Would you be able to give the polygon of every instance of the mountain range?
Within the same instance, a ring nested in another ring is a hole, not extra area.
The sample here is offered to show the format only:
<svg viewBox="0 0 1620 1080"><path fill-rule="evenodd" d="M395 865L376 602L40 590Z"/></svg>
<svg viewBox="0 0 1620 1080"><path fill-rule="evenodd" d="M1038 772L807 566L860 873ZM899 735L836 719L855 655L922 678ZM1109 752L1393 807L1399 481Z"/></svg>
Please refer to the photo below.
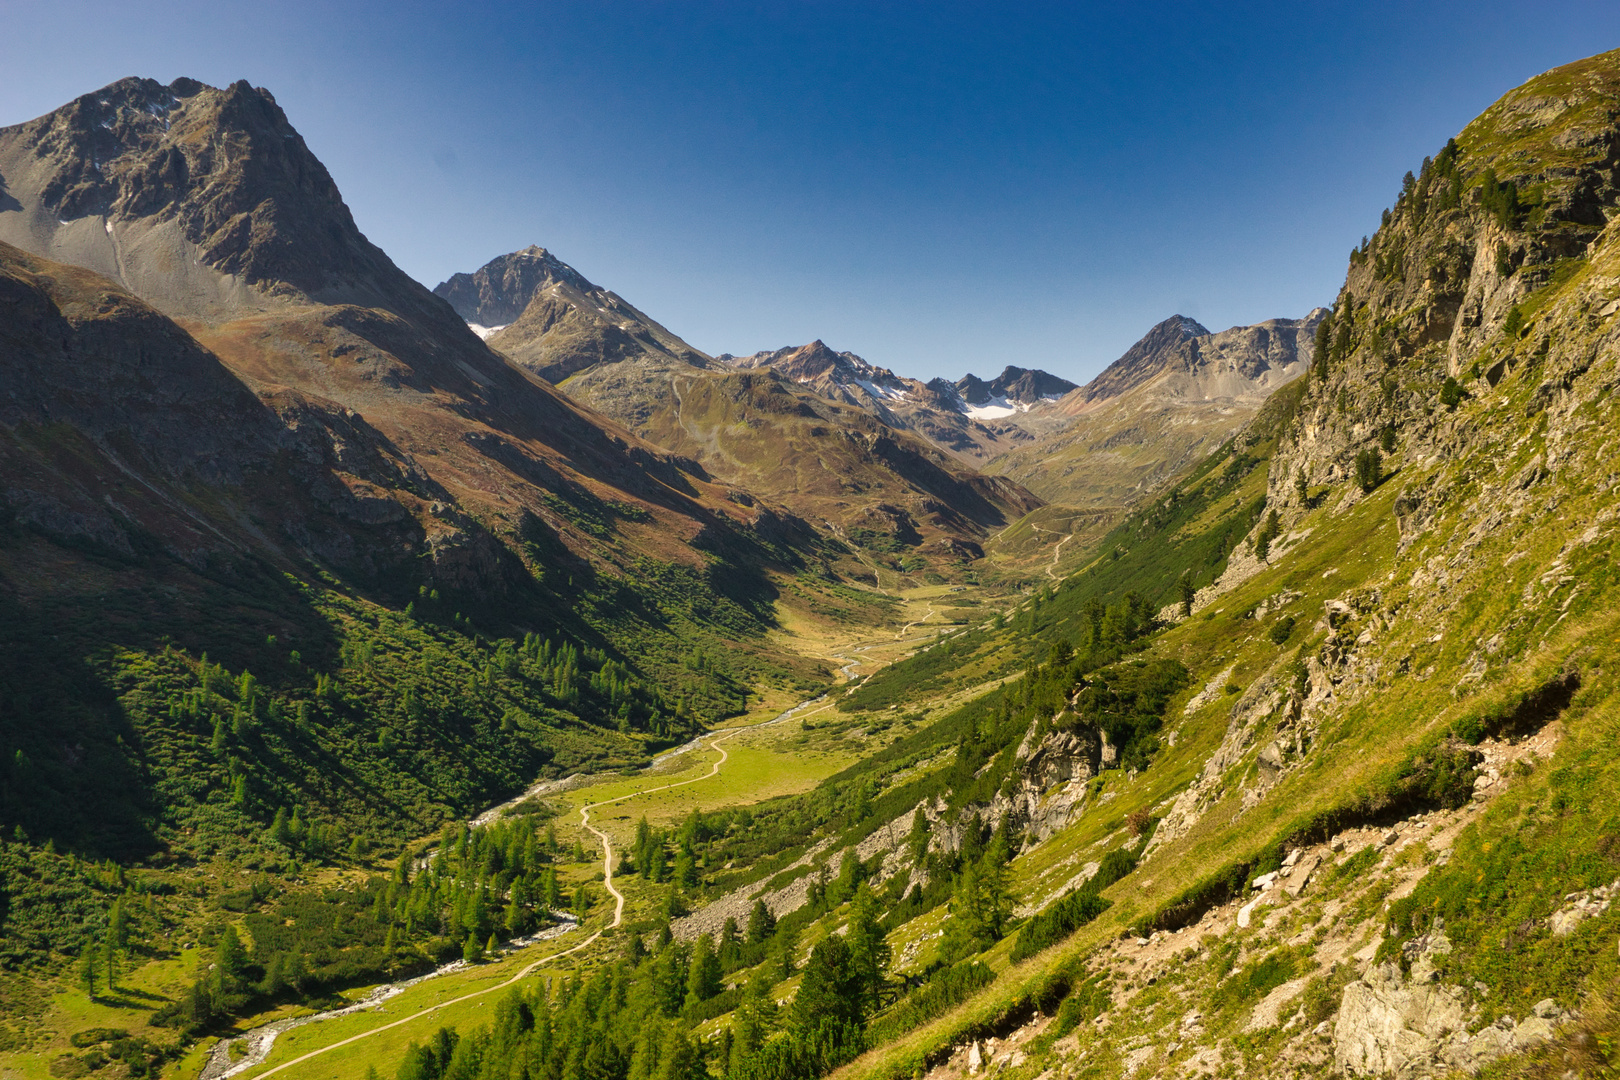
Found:
<svg viewBox="0 0 1620 1080"><path fill-rule="evenodd" d="M1218 332L1173 315L1084 387L1026 368L922 384L825 345L710 357L536 246L427 290L364 238L328 174L264 89L125 79L0 135L0 1071L31 1077L350 1075L506 1080L514 1076L776 1080L1125 1076L1608 1077L1620 1063L1620 818L1616 522L1620 520L1620 51L1557 68L1509 92L1407 174L1379 228L1353 250L1331 307Z"/></svg>
<svg viewBox="0 0 1620 1080"><path fill-rule="evenodd" d="M1214 333L1180 314L1162 321L1093 380L1034 413L1039 438L989 460L985 470L1019 480L1050 502L1091 509L1129 507L1154 496L1168 480L1201 461L1252 419L1272 393L1304 373L1313 355L1315 331L1325 312L1321 308L1300 319L1276 319Z"/></svg>

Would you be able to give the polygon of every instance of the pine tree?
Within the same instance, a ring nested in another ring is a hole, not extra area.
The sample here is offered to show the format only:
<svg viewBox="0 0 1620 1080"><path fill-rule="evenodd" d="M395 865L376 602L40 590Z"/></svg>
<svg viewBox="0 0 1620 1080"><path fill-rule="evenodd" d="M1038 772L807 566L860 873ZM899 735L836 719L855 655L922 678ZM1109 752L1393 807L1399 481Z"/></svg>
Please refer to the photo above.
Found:
<svg viewBox="0 0 1620 1080"><path fill-rule="evenodd" d="M110 939L117 948L124 949L128 944L128 920L126 912L124 896L115 899L109 914L108 922Z"/></svg>
<svg viewBox="0 0 1620 1080"><path fill-rule="evenodd" d="M762 899L756 899L748 919L746 934L746 940L748 945L759 945L771 936L775 928L775 917Z"/></svg>
<svg viewBox="0 0 1620 1080"><path fill-rule="evenodd" d="M282 807L277 809L272 823L267 833L267 837L271 842L284 847L289 845L291 840L291 832L286 809Z"/></svg>
<svg viewBox="0 0 1620 1080"><path fill-rule="evenodd" d="M79 971L80 986L89 998L95 999L96 994L98 965L96 957L97 949L93 943L88 943L83 947Z"/></svg>
<svg viewBox="0 0 1620 1080"><path fill-rule="evenodd" d="M881 915L880 904L866 882L861 882L854 897L847 935L853 970L858 977L864 1014L871 1015L879 1010L892 954L880 921Z"/></svg>
<svg viewBox="0 0 1620 1080"><path fill-rule="evenodd" d="M1182 615L1186 617L1190 616L1197 591L1192 572L1190 568L1183 572L1178 582Z"/></svg>
<svg viewBox="0 0 1620 1080"><path fill-rule="evenodd" d="M830 934L815 946L806 965L800 988L793 1002L789 1024L802 1037L826 1026L840 1027L859 1023L862 1016L862 998L859 975L855 970L849 943L839 936Z"/></svg>
<svg viewBox="0 0 1620 1080"><path fill-rule="evenodd" d="M695 854L690 845L683 841L674 861L672 877L675 884L681 888L693 888L697 883L698 878Z"/></svg>
<svg viewBox="0 0 1620 1080"><path fill-rule="evenodd" d="M918 808L914 814L911 828L907 838L907 851L913 864L920 864L928 852L930 824L922 809Z"/></svg>
<svg viewBox="0 0 1620 1080"><path fill-rule="evenodd" d="M1332 350L1333 317L1331 312L1320 321L1315 333L1312 369L1319 380L1325 380L1329 369L1329 363Z"/></svg>
<svg viewBox="0 0 1620 1080"><path fill-rule="evenodd" d="M684 1005L689 1008L716 996L722 989L722 974L720 962L712 946L712 940L708 934L701 934L694 944L688 968L688 976Z"/></svg>
<svg viewBox="0 0 1620 1080"><path fill-rule="evenodd" d="M797 970L796 957L798 938L798 931L789 923L788 928L779 930L776 934L777 961L775 966L779 979L791 978Z"/></svg>
<svg viewBox="0 0 1620 1080"><path fill-rule="evenodd" d="M1355 472L1358 485L1364 493L1369 493L1379 486L1383 479L1381 454L1377 447L1367 447L1357 453L1355 461Z"/></svg>
<svg viewBox="0 0 1620 1080"><path fill-rule="evenodd" d="M672 1026L665 1039L656 1071L653 1075L653 1080L707 1080L708 1075L701 1058L680 1026Z"/></svg>

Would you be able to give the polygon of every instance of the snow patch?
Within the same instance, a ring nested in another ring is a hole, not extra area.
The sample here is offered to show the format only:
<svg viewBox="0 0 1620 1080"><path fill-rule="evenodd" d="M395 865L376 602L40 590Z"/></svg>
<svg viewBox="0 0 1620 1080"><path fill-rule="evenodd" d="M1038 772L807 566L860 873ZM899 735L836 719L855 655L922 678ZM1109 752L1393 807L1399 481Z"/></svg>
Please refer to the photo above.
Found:
<svg viewBox="0 0 1620 1080"><path fill-rule="evenodd" d="M852 380L873 396L881 399L904 400L910 395L905 391L894 388L881 386L869 380L858 378Z"/></svg>
<svg viewBox="0 0 1620 1080"><path fill-rule="evenodd" d="M962 411L972 419L999 419L1029 410L1029 404L1011 401L1004 397L994 397L980 405L972 405L965 402L961 403Z"/></svg>
<svg viewBox="0 0 1620 1080"><path fill-rule="evenodd" d="M469 322L468 327L483 340L486 340L499 331L505 329L508 324L504 324L497 326L487 327L480 324Z"/></svg>

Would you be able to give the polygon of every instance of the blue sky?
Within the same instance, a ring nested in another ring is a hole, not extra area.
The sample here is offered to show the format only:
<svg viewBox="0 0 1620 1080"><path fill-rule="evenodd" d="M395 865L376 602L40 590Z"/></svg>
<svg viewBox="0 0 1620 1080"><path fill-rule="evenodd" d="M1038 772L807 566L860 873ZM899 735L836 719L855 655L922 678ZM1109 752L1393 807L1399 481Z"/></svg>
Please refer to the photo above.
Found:
<svg viewBox="0 0 1620 1080"><path fill-rule="evenodd" d="M555 4L41 3L0 0L0 124L26 120L127 74L268 86L337 180L363 231L426 285L533 242L541 244L706 351L741 353L820 339L911 376L992 374L1007 363L1042 367L1080 381L1096 373L1159 319L1183 312L1215 329L1308 310L1335 295L1349 247L1373 229L1403 175L1502 93L1544 69L1620 45L1620 5L1589 3L1306 4L592 3Z"/></svg>

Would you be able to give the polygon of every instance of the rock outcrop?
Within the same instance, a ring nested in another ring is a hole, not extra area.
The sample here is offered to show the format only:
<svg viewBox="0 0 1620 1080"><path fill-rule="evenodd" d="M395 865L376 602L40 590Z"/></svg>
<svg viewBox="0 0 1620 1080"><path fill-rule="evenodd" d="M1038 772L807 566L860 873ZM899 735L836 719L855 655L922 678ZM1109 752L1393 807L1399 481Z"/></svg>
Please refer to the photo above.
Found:
<svg viewBox="0 0 1620 1080"><path fill-rule="evenodd" d="M1529 1017L1517 1022L1508 1016L1472 1031L1473 1008L1464 990L1441 983L1434 961L1452 950L1441 924L1428 934L1408 944L1409 974L1395 961L1372 965L1363 977L1346 987L1334 1026L1334 1061L1349 1076L1431 1077L1462 1070L1470 1073L1503 1054L1547 1041L1567 1014L1550 998L1537 1003Z"/></svg>

